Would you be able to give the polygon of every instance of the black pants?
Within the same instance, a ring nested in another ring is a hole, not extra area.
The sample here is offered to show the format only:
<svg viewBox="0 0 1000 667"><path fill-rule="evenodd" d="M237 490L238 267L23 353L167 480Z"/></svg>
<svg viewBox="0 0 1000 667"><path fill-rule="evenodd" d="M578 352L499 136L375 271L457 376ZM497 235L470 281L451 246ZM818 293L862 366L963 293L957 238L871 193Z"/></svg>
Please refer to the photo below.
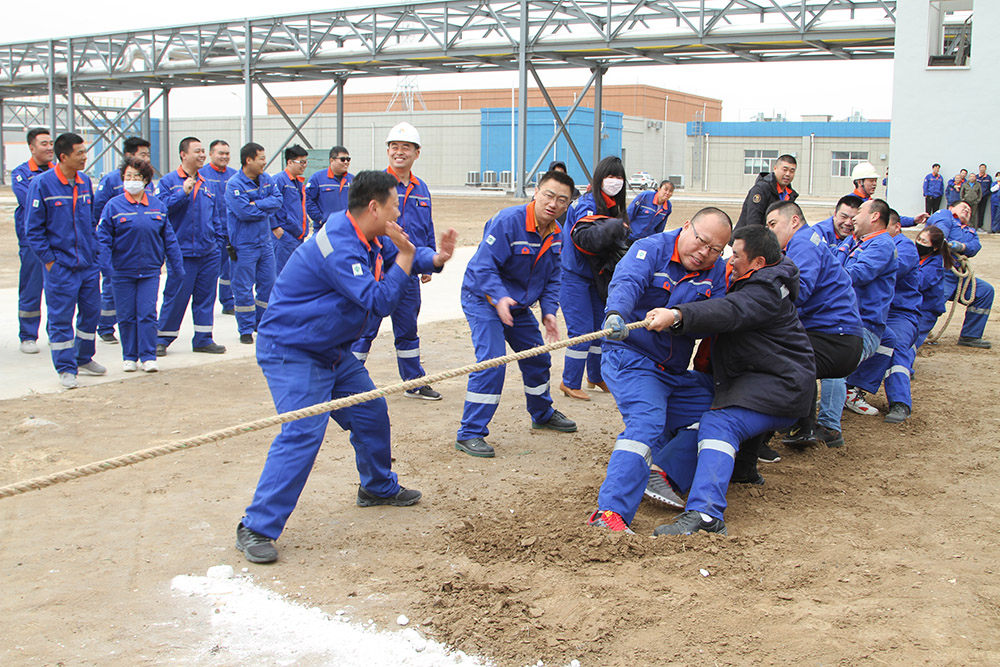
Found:
<svg viewBox="0 0 1000 667"><path fill-rule="evenodd" d="M986 195L982 197L975 211L975 228L982 230L984 226L984 217L989 222L990 218L985 215L990 206L990 200L989 193L986 193ZM987 232L990 225L987 223Z"/></svg>
<svg viewBox="0 0 1000 667"><path fill-rule="evenodd" d="M925 212L929 215L931 215L939 210L942 197L940 195L936 197L929 196L925 196Z"/></svg>

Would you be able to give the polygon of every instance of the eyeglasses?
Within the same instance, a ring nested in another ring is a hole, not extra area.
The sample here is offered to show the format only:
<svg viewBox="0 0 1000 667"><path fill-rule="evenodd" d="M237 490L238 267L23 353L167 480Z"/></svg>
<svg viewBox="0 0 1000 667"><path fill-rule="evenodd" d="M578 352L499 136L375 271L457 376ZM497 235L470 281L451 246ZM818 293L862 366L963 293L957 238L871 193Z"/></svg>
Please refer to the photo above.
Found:
<svg viewBox="0 0 1000 667"><path fill-rule="evenodd" d="M351 157L336 157L334 159L344 163L350 163L352 159Z"/></svg>
<svg viewBox="0 0 1000 667"><path fill-rule="evenodd" d="M536 193L543 201L556 201L560 205L564 205L569 204L570 198L566 196L559 196L550 190L547 190Z"/></svg>
<svg viewBox="0 0 1000 667"><path fill-rule="evenodd" d="M308 166L308 159L301 159L299 160L291 160L292 163L298 164L304 167Z"/></svg>
<svg viewBox="0 0 1000 667"><path fill-rule="evenodd" d="M718 248L713 246L707 241L698 235L694 222L692 220L690 223L692 231L696 239L701 245L709 250L713 254L717 256L722 254L725 248Z"/></svg>

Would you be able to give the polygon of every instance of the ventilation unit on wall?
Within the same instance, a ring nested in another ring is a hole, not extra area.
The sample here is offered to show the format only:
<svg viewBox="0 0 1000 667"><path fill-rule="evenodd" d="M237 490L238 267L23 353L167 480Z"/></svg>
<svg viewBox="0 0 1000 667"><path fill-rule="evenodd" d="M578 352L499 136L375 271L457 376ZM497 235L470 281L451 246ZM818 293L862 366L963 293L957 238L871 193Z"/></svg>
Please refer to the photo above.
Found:
<svg viewBox="0 0 1000 667"><path fill-rule="evenodd" d="M499 183L501 186L510 187L512 186L512 173L510 170L506 170L499 173Z"/></svg>
<svg viewBox="0 0 1000 667"><path fill-rule="evenodd" d="M480 186L481 182L480 173L479 171L467 171L466 186L471 186L476 187Z"/></svg>
<svg viewBox="0 0 1000 667"><path fill-rule="evenodd" d="M481 185L485 188L495 188L497 185L497 172L490 170L482 172L482 181Z"/></svg>
<svg viewBox="0 0 1000 667"><path fill-rule="evenodd" d="M684 175L670 175L666 178L673 184L675 188L682 189L685 187L684 180Z"/></svg>

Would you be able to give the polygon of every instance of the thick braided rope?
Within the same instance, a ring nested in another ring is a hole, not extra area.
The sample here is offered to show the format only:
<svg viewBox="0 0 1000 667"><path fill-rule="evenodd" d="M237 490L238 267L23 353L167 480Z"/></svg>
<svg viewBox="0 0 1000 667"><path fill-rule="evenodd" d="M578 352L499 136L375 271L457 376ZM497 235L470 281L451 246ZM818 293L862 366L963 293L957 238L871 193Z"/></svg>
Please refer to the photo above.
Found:
<svg viewBox="0 0 1000 667"><path fill-rule="evenodd" d="M967 306L974 301L976 293L976 284L974 271L966 256L956 253L952 257L956 260L950 271L959 278L956 289L945 323L937 333L929 335L925 342L932 343L938 340L950 324L958 304ZM965 298L965 290L971 284L970 296Z"/></svg>
<svg viewBox="0 0 1000 667"><path fill-rule="evenodd" d="M300 419L326 413L449 379L496 367L570 346L599 339L612 333L611 328L594 332L495 358L357 394L225 428L189 438L142 450L0 487L0 498L10 497L75 479L123 467L176 452L223 440L242 434L254 432ZM629 330L647 327L649 319L625 325Z"/></svg>

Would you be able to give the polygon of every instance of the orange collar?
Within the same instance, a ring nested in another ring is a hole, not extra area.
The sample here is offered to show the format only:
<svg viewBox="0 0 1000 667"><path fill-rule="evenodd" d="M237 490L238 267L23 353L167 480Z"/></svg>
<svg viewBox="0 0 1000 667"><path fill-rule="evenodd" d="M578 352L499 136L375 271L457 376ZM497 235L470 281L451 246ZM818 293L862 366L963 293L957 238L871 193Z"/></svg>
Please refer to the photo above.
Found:
<svg viewBox="0 0 1000 667"><path fill-rule="evenodd" d="M887 233L888 229L884 229L879 231L870 233L859 240L859 244L865 242L882 234Z"/></svg>
<svg viewBox="0 0 1000 667"><path fill-rule="evenodd" d="M360 229L352 214L348 211L346 214L354 229L358 237L365 246L366 250L371 251L371 245L363 233ZM376 240L377 243L377 237Z"/></svg>
<svg viewBox="0 0 1000 667"><path fill-rule="evenodd" d="M533 200L526 205L526 221L525 225L526 231L531 232L539 233L537 227L534 209L535 201ZM550 233L559 233L561 229L557 221L553 221L554 229Z"/></svg>
<svg viewBox="0 0 1000 667"><path fill-rule="evenodd" d="M56 170L57 176L61 183L65 185L69 185L69 181L62 171L62 170L57 168ZM78 171L75 175L75 184L82 184L83 180Z"/></svg>
<svg viewBox="0 0 1000 667"><path fill-rule="evenodd" d="M143 191L141 200L134 199L132 195L128 192L124 192L126 200L133 204L138 204L140 203L145 206L149 205L148 201L147 192Z"/></svg>
<svg viewBox="0 0 1000 667"><path fill-rule="evenodd" d="M327 172L328 178L332 179L336 179L337 175L333 173L333 172L332 168L328 167ZM340 176L341 180L345 179L347 175L346 171L344 174Z"/></svg>
<svg viewBox="0 0 1000 667"><path fill-rule="evenodd" d="M41 171L41 170L37 162L34 161L33 157L29 157L28 164L30 171L35 172ZM50 161L48 164L49 169L53 168L56 166L54 162Z"/></svg>
<svg viewBox="0 0 1000 667"><path fill-rule="evenodd" d="M225 173L227 168L225 167L221 168L217 167L212 163L210 161L209 165L210 163L211 168L215 170L216 172L224 174Z"/></svg>
<svg viewBox="0 0 1000 667"><path fill-rule="evenodd" d="M183 167L178 167L176 174L183 180L189 178L188 174L184 171ZM193 177L200 181L204 180L200 173L196 170L191 177Z"/></svg>
<svg viewBox="0 0 1000 667"><path fill-rule="evenodd" d="M417 185L421 182L419 180L411 170L410 175L410 183ZM388 166L386 171L396 177L399 183L403 183L402 179L395 173L391 166Z"/></svg>
<svg viewBox="0 0 1000 667"><path fill-rule="evenodd" d="M284 171L290 180L295 181L303 182L305 177L301 176L294 176L289 172L287 168Z"/></svg>
<svg viewBox="0 0 1000 667"><path fill-rule="evenodd" d="M609 210L618 206L617 202L614 198L610 197L605 193L601 189L600 193L605 203Z"/></svg>

